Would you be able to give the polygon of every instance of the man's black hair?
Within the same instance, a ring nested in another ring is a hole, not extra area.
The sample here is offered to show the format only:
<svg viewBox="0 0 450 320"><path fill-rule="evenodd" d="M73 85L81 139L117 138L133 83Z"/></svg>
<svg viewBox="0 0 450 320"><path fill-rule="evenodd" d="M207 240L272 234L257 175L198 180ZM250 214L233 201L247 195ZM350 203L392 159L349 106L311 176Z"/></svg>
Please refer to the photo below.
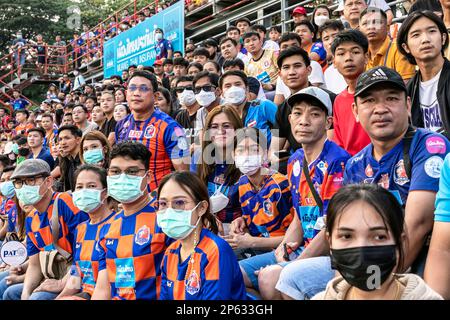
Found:
<svg viewBox="0 0 450 320"><path fill-rule="evenodd" d="M362 48L364 53L368 53L368 40L367 38L361 31L352 29L350 30L346 30L339 33L334 40L331 46L331 49L333 56L338 46L342 45L343 43L352 42L356 44Z"/></svg>
<svg viewBox="0 0 450 320"><path fill-rule="evenodd" d="M132 76L130 76L128 80L128 85L132 79L136 77L141 77L145 78L151 82L152 86L153 92L157 91L158 87L158 83L157 79L155 75L147 71L135 71Z"/></svg>
<svg viewBox="0 0 450 320"><path fill-rule="evenodd" d="M310 66L311 62L309 55L305 50L299 47L293 46L281 51L280 52L280 53L277 60L277 65L280 70L282 65L282 64L285 59L294 56L301 56L304 62L307 67Z"/></svg>
<svg viewBox="0 0 450 320"><path fill-rule="evenodd" d="M219 87L222 88L223 84L225 78L229 76L236 76L241 78L247 88L248 88L249 84L248 83L248 78L244 71L237 70L231 70L227 71L220 77L219 82Z"/></svg>
<svg viewBox="0 0 450 320"><path fill-rule="evenodd" d="M234 59L226 60L225 60L223 64L223 68L224 70L230 67L233 67L238 66L241 71L242 71L245 69L245 65L243 61L241 59L237 58Z"/></svg>
<svg viewBox="0 0 450 320"><path fill-rule="evenodd" d="M201 78L208 77L212 85L218 87L219 79L220 78L218 74L208 72L207 69L196 74L193 80L193 85L195 88L195 85Z"/></svg>
<svg viewBox="0 0 450 320"><path fill-rule="evenodd" d="M115 145L112 150L110 155L110 159L112 160L119 157L128 158L135 160L141 161L144 166L146 170L149 170L149 165L151 153L142 143L138 142L127 141Z"/></svg>
<svg viewBox="0 0 450 320"><path fill-rule="evenodd" d="M58 135L63 131L67 130L70 131L73 136L82 138L82 132L77 126L73 125L64 125L59 128L57 133ZM66 113L65 115L67 115Z"/></svg>

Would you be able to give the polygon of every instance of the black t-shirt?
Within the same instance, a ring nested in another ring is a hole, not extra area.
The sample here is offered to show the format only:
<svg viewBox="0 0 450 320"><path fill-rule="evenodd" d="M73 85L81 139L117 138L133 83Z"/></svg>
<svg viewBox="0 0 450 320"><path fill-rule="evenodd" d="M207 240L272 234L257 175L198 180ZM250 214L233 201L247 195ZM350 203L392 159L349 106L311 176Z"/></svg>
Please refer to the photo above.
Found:
<svg viewBox="0 0 450 320"><path fill-rule="evenodd" d="M196 111L193 115L189 115L188 111L185 109L181 109L176 116L175 120L185 129L186 138L187 138L189 143L191 144L198 140L199 131L195 129L195 122L197 118L197 113Z"/></svg>
<svg viewBox="0 0 450 320"><path fill-rule="evenodd" d="M113 116L110 120L106 120L102 127L100 128L100 132L102 132L108 139L108 137L110 133L115 131L116 123L116 122Z"/></svg>
<svg viewBox="0 0 450 320"><path fill-rule="evenodd" d="M78 154L75 158L69 157L63 157L65 158L58 157L55 161L55 167L60 165L61 172L61 176L58 183L55 184L56 190L61 192L70 191L68 190L74 191L75 187L75 183L74 174L76 170L81 164L81 160Z"/></svg>
<svg viewBox="0 0 450 320"><path fill-rule="evenodd" d="M295 139L292 133L290 124L288 116L291 112L291 108L288 104L286 99L278 108L276 114L276 123L273 128L278 130L278 135L276 130L274 132L275 135L281 138L286 138L290 145L291 150L294 151L302 147ZM337 95L327 89L321 89L329 94L332 105Z"/></svg>

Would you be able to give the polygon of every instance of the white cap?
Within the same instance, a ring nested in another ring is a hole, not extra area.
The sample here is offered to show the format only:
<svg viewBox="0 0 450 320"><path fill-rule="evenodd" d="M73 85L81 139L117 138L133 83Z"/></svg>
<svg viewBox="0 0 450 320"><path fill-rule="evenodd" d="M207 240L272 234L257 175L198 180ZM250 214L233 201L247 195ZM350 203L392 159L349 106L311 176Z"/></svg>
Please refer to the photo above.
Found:
<svg viewBox="0 0 450 320"><path fill-rule="evenodd" d="M344 0L340 0L338 7L333 12L334 15L338 15L340 13L338 12L344 11Z"/></svg>
<svg viewBox="0 0 450 320"><path fill-rule="evenodd" d="M295 94L290 97L287 101L291 108L297 103L302 101L306 98L313 98L318 101L327 112L328 116L332 116L332 105L330 97L328 93L317 87L311 86L301 90Z"/></svg>

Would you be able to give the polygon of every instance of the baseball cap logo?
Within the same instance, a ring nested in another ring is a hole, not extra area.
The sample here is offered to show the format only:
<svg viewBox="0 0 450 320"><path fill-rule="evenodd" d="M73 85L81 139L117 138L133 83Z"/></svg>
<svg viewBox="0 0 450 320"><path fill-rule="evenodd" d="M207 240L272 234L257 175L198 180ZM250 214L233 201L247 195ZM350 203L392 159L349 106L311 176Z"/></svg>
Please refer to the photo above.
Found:
<svg viewBox="0 0 450 320"><path fill-rule="evenodd" d="M375 70L371 76L370 80L372 81L377 80L388 80L388 78L385 72L380 68L380 69Z"/></svg>

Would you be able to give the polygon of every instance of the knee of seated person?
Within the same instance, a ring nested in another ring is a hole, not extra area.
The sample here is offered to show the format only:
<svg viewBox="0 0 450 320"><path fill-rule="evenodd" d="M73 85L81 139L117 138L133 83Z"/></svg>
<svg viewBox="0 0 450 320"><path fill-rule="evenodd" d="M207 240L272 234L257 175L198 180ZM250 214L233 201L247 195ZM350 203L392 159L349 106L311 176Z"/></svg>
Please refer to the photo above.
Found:
<svg viewBox="0 0 450 320"><path fill-rule="evenodd" d="M273 265L265 268L260 271L258 277L258 284L260 293L264 300L271 300L280 295L279 294L275 287L282 269L282 267L278 265Z"/></svg>
<svg viewBox="0 0 450 320"><path fill-rule="evenodd" d="M252 283L245 270L243 269L245 268L240 267L241 272L243 276L245 286L248 287L253 287Z"/></svg>

